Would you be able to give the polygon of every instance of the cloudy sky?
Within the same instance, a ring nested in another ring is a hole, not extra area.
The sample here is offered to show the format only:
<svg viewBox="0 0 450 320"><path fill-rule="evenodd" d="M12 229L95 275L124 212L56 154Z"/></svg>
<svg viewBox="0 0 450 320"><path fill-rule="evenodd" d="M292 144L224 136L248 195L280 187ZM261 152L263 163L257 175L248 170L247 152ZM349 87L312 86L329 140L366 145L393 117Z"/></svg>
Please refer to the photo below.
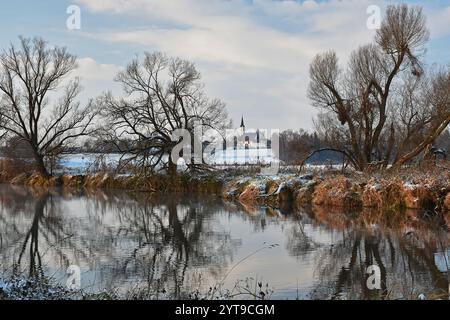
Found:
<svg viewBox="0 0 450 320"><path fill-rule="evenodd" d="M245 117L248 127L291 129L305 128L311 130L315 111L310 105L306 96L309 63L315 54L325 50L335 49L343 62L351 51L361 45L371 41L375 31L367 28L367 22L371 15L367 10L369 6L377 5L383 10L387 5L398 1L378 0L193 0L15 0L2 2L0 13L0 44L2 48L17 40L17 36L41 36L53 45L65 46L78 57L79 65L77 75L81 77L84 88L82 99L99 95L106 90L112 90L116 94L120 94L120 88L113 80L115 74L135 56L147 51L160 51L195 61L201 73L209 96L224 99L235 124L239 123L241 113ZM428 46L427 63L450 64L450 0L402 1L422 5L427 15L432 38ZM81 28L74 30L67 29L68 9L73 4L80 8Z"/></svg>

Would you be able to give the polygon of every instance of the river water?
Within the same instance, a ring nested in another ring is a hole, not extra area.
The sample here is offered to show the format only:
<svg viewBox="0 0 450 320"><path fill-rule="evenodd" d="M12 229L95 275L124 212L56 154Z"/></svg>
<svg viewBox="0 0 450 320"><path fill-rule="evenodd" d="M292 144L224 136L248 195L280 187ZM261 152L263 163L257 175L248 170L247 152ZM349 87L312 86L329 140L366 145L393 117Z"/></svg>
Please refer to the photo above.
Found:
<svg viewBox="0 0 450 320"><path fill-rule="evenodd" d="M65 285L68 279L67 268L72 265L80 269L81 288L86 292L113 291L125 297L141 297L162 299L201 298L250 298L264 295L273 299L413 299L424 293L429 298L448 298L448 269L450 254L450 240L445 221L426 213L415 212L380 214L376 212L343 212L321 208L297 210L287 208L280 210L268 207L251 207L233 203L227 203L214 196L169 196L155 198L143 193L130 193L119 191L32 190L22 187L0 185L0 276L5 277L14 274L52 280Z"/></svg>

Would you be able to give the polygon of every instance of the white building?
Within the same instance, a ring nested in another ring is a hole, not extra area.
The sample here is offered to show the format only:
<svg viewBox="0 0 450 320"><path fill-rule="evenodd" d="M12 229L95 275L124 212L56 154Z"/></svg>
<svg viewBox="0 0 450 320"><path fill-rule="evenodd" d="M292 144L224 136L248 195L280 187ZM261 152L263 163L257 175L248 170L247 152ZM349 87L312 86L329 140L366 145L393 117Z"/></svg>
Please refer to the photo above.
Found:
<svg viewBox="0 0 450 320"><path fill-rule="evenodd" d="M266 137L267 133L263 130L256 129L254 130L246 130L243 116L241 120L240 128L233 133L228 134L226 138L226 144L220 149L216 149L214 155L214 163L218 165L231 165L238 164L236 165L253 164L268 164L274 161L273 153L270 147L270 142Z"/></svg>

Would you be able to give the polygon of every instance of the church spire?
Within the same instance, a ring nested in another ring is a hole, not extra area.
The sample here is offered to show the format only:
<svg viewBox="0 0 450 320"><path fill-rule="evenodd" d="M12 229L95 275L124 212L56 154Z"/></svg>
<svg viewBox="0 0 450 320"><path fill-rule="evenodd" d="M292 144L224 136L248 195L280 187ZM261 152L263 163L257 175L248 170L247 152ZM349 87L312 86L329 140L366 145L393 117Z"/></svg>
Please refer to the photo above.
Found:
<svg viewBox="0 0 450 320"><path fill-rule="evenodd" d="M245 127L243 115L242 114L240 129L242 135L246 134L245 133Z"/></svg>

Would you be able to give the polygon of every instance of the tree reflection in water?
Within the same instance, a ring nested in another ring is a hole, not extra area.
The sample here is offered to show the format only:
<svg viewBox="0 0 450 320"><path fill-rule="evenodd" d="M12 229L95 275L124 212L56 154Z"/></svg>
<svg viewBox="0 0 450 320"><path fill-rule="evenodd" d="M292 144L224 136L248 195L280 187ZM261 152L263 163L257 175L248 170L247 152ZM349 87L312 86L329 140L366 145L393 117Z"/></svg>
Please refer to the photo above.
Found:
<svg viewBox="0 0 450 320"><path fill-rule="evenodd" d="M320 249L316 252L315 274L318 280L311 293L311 299L416 299L420 293L427 293L428 296L438 298L449 298L448 266L441 266L441 271L436 264L435 257L436 253L444 253L446 261L448 258L447 251L450 246L448 229L441 217L437 217L427 221L420 220L417 212L390 214L374 212L367 210L353 214L346 214L337 210L315 208L307 214L302 215L299 224L303 225L306 218L311 223L333 231L338 235L331 245L319 245ZM367 283L368 276L366 272L369 265L378 265L381 272L381 288L377 290L369 290ZM305 241L310 243L305 233L290 232L288 243L296 243ZM300 256L308 252L310 246L292 246L288 248L292 255Z"/></svg>
<svg viewBox="0 0 450 320"><path fill-rule="evenodd" d="M65 225L60 213L62 209L59 207L60 203L52 194L46 191L41 193L33 194L26 190L21 188L12 188L6 192L2 192L0 199L1 202L0 229L5 240L1 245L3 272L6 272L5 268L11 268L11 272L16 275L25 273L28 277L44 277L44 261L43 256L47 254L49 249L52 249L54 256L61 260L64 264L68 266L68 258L64 251L60 248L63 241L77 249L75 244L71 240L72 235ZM83 250L78 249L82 254Z"/></svg>
<svg viewBox="0 0 450 320"><path fill-rule="evenodd" d="M140 270L139 274L145 281L142 291L141 287L140 295L169 292L171 298L184 298L201 284L202 277L218 280L226 269L232 258L234 245L229 233L223 230L211 220L211 215L219 210L217 202L201 203L172 198L158 201L139 200L128 206L117 210L121 226L117 231L116 237L130 239L134 244L126 258L119 262L112 272L116 274L136 274L136 270Z"/></svg>
<svg viewBox="0 0 450 320"><path fill-rule="evenodd" d="M65 284L65 269L72 264L80 265L82 272L82 288L94 291L117 288L126 292L132 291L139 298L184 298L197 289L206 291L211 284L219 282L238 260L263 244L251 239L255 234L283 246L274 251L262 251L251 265L255 273L238 274L241 279L264 272L264 281L270 284L282 268L289 271L282 280L291 279L293 284L303 274L311 274L312 278L298 284L303 297L318 299L376 299L417 298L419 293L426 293L428 297L448 297L448 267L439 257L448 258L449 238L445 222L439 217L422 216L415 212L382 214L369 211L350 213L318 208L289 212L268 208L258 208L222 202L212 197L151 198L146 194L117 192L73 192L66 190L51 190L36 192L24 188L0 186L0 261L3 274L20 273L34 277L55 276ZM377 264L381 271L381 290L367 289L367 266ZM289 295L281 297L297 298L290 290ZM283 263L273 258L272 254L282 258ZM235 258L239 249L244 248L239 255Z"/></svg>
<svg viewBox="0 0 450 320"><path fill-rule="evenodd" d="M202 279L220 279L232 258L235 245L228 232L224 231L210 219L211 214L220 210L217 201L211 200L203 203L180 199L162 199L155 201L142 195L129 196L116 194L95 193L83 198L84 207L75 210L83 209L83 213L70 210L61 205L78 206L79 195L44 192L40 194L33 194L28 190L19 188L13 189L3 187L0 197L1 203L0 227L3 238L9 240L2 242L0 248L2 259L3 272L8 272L7 265L16 274L26 272L29 277L44 276L44 269L49 273L57 271L61 274L71 264L77 264L86 270L95 270L96 282L101 283L103 288L108 289L123 286L127 289L138 287L140 297L155 297L159 294L174 298L184 298L202 284ZM13 198L21 199L22 206L17 206Z"/></svg>

